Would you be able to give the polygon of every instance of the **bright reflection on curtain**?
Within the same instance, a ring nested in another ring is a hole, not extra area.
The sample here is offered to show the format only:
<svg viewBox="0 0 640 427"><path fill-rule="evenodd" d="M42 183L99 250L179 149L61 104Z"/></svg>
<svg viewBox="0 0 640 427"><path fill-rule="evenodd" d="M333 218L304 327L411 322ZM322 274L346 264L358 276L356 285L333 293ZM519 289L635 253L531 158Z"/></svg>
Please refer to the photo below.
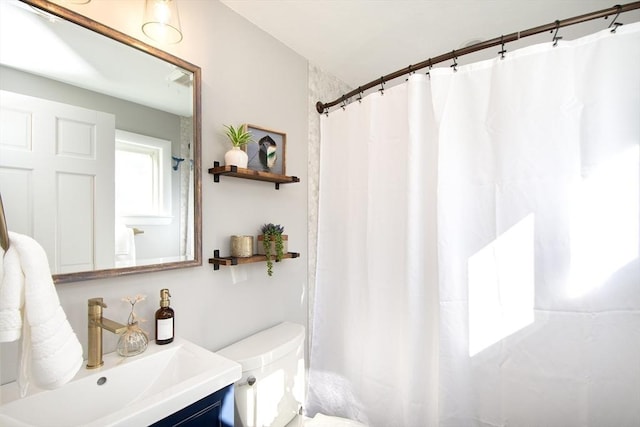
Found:
<svg viewBox="0 0 640 427"><path fill-rule="evenodd" d="M640 232L639 227L640 209L639 205L640 185L640 151L636 145L618 154L590 172L577 186L575 193L576 197L572 205L571 238L571 270L569 286L569 297L580 297L602 285L620 268L638 257L639 239Z"/></svg>
<svg viewBox="0 0 640 427"><path fill-rule="evenodd" d="M484 349L532 323L534 319L533 307L534 303L534 215L530 214L502 234L495 240L471 257L468 262L469 286L469 355L473 356Z"/></svg>

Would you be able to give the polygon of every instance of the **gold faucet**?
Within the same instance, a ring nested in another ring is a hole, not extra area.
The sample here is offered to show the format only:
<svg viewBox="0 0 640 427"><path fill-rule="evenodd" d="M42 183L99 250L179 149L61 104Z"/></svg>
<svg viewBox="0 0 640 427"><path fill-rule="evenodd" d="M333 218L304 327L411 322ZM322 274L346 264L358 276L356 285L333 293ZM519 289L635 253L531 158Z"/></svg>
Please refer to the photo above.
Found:
<svg viewBox="0 0 640 427"><path fill-rule="evenodd" d="M103 328L115 334L121 334L126 331L127 326L103 317L102 312L107 306L103 301L102 297L92 298L88 300L88 356L87 369L92 369L97 368L103 365L102 336Z"/></svg>

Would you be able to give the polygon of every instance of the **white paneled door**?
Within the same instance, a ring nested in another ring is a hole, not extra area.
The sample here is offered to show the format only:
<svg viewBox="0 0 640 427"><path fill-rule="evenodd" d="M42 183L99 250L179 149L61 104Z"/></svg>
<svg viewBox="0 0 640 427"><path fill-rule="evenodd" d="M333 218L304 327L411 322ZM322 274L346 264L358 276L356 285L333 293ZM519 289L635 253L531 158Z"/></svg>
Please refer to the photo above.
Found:
<svg viewBox="0 0 640 427"><path fill-rule="evenodd" d="M5 91L0 91L0 188L10 230L34 237L45 249L53 273L66 273L113 267L114 255L114 189L115 115Z"/></svg>

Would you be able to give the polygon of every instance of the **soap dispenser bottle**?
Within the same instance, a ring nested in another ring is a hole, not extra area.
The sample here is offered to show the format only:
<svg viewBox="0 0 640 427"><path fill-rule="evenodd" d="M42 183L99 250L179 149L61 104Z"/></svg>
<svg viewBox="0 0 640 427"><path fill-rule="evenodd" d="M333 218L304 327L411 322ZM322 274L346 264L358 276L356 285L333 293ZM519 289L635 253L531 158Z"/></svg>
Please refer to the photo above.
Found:
<svg viewBox="0 0 640 427"><path fill-rule="evenodd" d="M156 326L156 344L161 345L171 343L174 338L174 310L169 306L170 302L169 297L171 296L168 289L162 289L160 292L160 308L155 312Z"/></svg>

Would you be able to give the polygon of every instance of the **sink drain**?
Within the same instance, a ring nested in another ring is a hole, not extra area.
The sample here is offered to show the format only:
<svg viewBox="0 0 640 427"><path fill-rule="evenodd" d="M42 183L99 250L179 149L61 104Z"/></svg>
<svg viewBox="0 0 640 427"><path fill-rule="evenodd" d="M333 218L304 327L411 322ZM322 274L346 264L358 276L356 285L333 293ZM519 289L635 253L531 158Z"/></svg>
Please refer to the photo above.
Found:
<svg viewBox="0 0 640 427"><path fill-rule="evenodd" d="M97 385L102 386L100 385L104 385L107 381L107 378L105 377L100 377L97 381Z"/></svg>

